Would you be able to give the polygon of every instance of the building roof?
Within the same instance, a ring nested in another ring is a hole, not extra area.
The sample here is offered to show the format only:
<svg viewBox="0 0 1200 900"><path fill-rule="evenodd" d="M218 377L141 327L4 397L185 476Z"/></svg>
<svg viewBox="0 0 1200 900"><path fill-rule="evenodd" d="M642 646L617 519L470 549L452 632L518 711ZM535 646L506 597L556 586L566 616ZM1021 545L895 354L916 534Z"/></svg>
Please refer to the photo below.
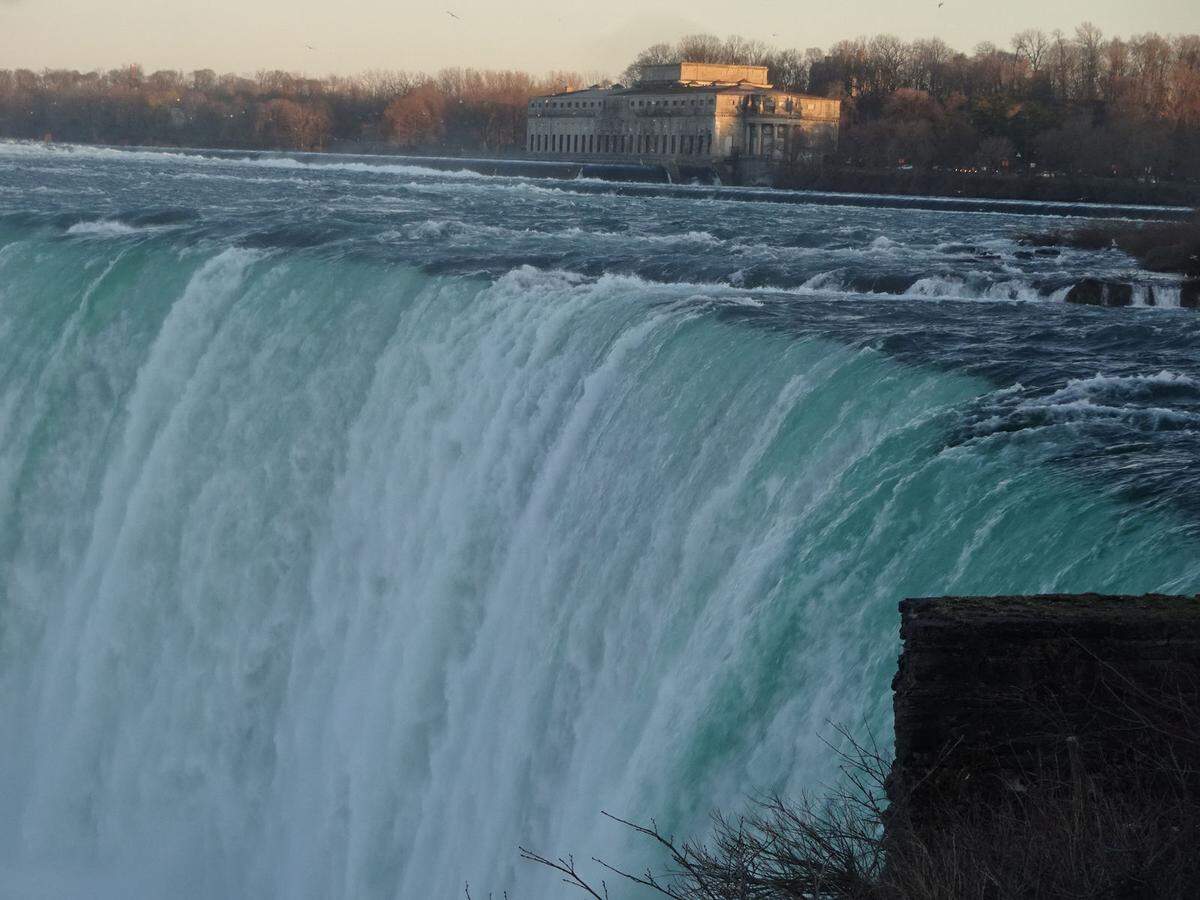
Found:
<svg viewBox="0 0 1200 900"><path fill-rule="evenodd" d="M639 81L643 84L655 84L673 82L700 82L733 84L746 83L764 87L770 87L768 80L768 68L764 66L734 65L689 62L660 65L650 65L641 67Z"/></svg>
<svg viewBox="0 0 1200 900"><path fill-rule="evenodd" d="M651 83L639 82L631 87L617 85L607 88L594 85L584 89L563 91L531 98L539 100L568 98L572 100L596 100L611 96L630 97L670 94L708 93L727 94L759 94L766 93L821 100L828 100L828 98L752 83Z"/></svg>
<svg viewBox="0 0 1200 900"><path fill-rule="evenodd" d="M538 100L566 98L573 100L596 100L611 96L660 95L666 93L692 93L702 91L726 94L771 93L817 100L830 99L776 88L767 81L768 68L764 66L753 66L682 62L670 64L645 66L641 67L641 78L629 87L618 84L608 87L593 85L583 89L563 91L532 98Z"/></svg>

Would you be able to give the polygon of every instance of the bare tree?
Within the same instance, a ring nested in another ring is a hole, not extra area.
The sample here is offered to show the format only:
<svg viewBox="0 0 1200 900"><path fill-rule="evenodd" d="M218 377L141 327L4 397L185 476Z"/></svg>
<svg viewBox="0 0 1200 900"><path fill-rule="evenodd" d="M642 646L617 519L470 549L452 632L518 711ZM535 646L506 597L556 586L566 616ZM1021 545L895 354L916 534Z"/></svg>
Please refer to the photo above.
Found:
<svg viewBox="0 0 1200 900"><path fill-rule="evenodd" d="M1079 88L1078 96L1085 101L1091 101L1097 98L1098 86L1100 78L1102 61L1103 35L1099 28L1088 21L1077 27L1076 32L1077 59Z"/></svg>
<svg viewBox="0 0 1200 900"><path fill-rule="evenodd" d="M1050 38L1042 31L1038 29L1025 29L1014 36L1011 41L1014 52L1028 64L1031 74L1035 76L1041 71L1051 46Z"/></svg>

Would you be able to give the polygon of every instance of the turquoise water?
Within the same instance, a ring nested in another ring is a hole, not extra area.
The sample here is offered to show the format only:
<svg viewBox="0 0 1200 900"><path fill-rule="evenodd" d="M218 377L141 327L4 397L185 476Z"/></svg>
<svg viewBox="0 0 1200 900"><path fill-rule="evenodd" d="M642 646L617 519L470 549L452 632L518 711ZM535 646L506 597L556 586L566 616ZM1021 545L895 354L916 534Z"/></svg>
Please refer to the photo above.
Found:
<svg viewBox="0 0 1200 900"><path fill-rule="evenodd" d="M1194 314L1184 310L1076 310L1037 282L1131 265L1100 254L1024 260L1012 239L1017 217L578 196L534 182L417 171L0 146L0 722L0 895L63 897L447 897L506 890L523 898L561 895L554 877L518 861L516 846L637 861L641 852L601 809L699 834L712 807L735 809L753 791L817 789L837 773L823 740L832 721L888 735L900 598L937 593L1198 590L1196 477L1200 391ZM864 278L894 286L903 270L958 290L864 290ZM995 287L1025 284L1026 302Z"/></svg>

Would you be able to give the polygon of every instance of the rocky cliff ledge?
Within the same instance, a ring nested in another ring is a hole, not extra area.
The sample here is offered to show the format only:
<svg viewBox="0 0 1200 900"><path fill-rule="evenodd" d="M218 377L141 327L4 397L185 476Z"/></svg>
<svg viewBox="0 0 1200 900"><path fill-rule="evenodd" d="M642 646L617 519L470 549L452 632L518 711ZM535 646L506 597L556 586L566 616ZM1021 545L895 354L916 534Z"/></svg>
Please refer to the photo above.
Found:
<svg viewBox="0 0 1200 900"><path fill-rule="evenodd" d="M1027 790L1029 785L1072 779L1084 773L1119 791L1169 760L1173 777L1184 771L1200 792L1200 597L1162 596L1051 595L1023 597L953 597L907 600L900 604L903 650L894 683L895 757L888 790L894 802L903 796L916 824L929 803L988 801Z"/></svg>

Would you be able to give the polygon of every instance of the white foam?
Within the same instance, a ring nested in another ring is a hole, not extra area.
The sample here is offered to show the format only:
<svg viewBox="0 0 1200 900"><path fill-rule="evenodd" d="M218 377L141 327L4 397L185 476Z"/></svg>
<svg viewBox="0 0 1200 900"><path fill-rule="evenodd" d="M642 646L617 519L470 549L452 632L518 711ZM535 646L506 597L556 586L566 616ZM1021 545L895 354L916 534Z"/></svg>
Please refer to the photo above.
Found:
<svg viewBox="0 0 1200 900"><path fill-rule="evenodd" d="M145 227L137 227L113 220L102 220L89 222L81 222L71 226L65 232L70 235L81 235L99 237L118 237L141 233L152 229Z"/></svg>
<svg viewBox="0 0 1200 900"><path fill-rule="evenodd" d="M1193 377L1179 373L1164 370L1154 374L1122 376L1098 374L1084 379L1072 379L1063 387L1047 397L1045 402L1069 401L1100 396L1111 396L1124 395L1129 396L1146 395L1155 388L1181 388L1200 391L1200 381Z"/></svg>
<svg viewBox="0 0 1200 900"><path fill-rule="evenodd" d="M135 149L119 149L92 146L0 141L0 157L99 160L107 161L130 160L213 167L230 166L302 171L333 171L445 178L453 180L484 179L488 176L462 169L443 169L403 163L349 161L334 155L324 158L301 160L285 156L223 156L207 155L203 150L189 153L167 150Z"/></svg>

